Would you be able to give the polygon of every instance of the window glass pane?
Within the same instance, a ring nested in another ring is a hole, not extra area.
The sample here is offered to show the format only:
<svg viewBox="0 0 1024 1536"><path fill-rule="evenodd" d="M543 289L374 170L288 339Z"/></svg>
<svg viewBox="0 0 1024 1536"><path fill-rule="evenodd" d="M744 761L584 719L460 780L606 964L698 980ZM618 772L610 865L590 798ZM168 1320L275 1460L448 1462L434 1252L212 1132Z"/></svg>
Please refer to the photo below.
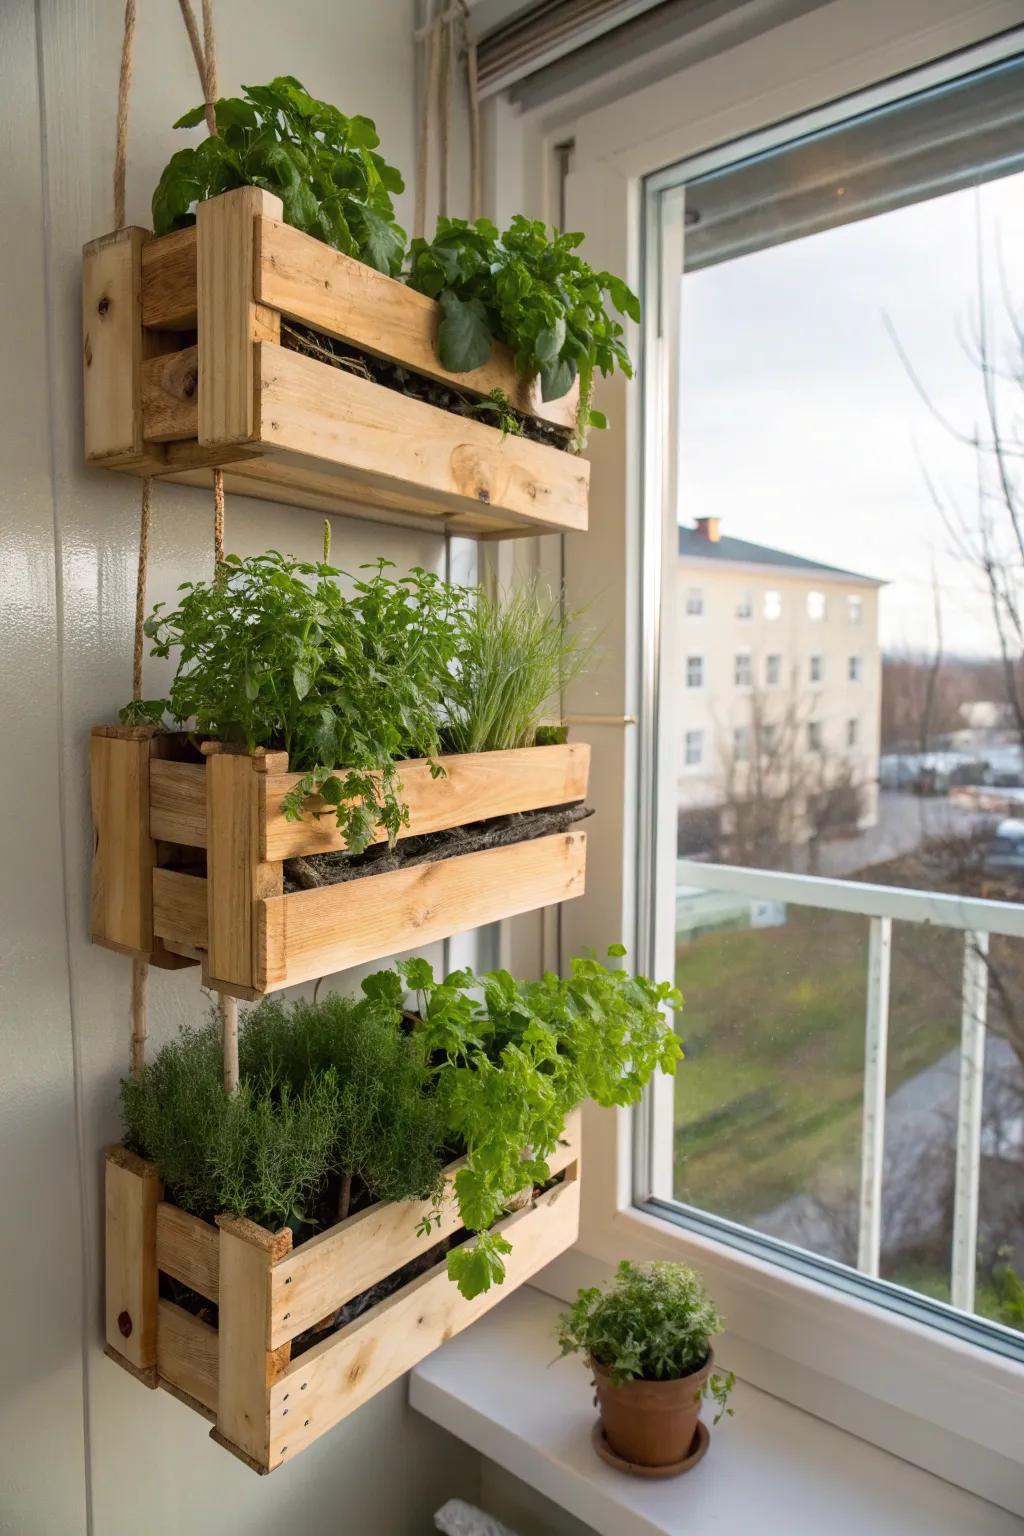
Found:
<svg viewBox="0 0 1024 1536"><path fill-rule="evenodd" d="M674 920L684 1048L672 1126L675 1199L702 1212L1024 1333L1024 920L1024 574L1016 523L1024 487L1024 63L1016 60L690 182L681 309L678 564L663 589L679 610L696 578L710 614L701 657L672 658L669 715L678 710L677 884ZM978 1102L960 1088L975 1069L984 1088ZM879 1202L868 1179L873 1157L883 1169ZM972 898L972 933L965 932L961 896ZM878 907L877 887L891 888L896 905ZM887 1046L884 1080L871 1072Z"/></svg>

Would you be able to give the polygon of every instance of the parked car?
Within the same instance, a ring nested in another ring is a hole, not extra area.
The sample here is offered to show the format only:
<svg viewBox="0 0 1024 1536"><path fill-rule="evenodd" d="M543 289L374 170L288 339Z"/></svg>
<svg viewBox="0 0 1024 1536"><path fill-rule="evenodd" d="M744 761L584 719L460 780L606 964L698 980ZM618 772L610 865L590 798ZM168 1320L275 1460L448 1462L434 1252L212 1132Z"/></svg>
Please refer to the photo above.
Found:
<svg viewBox="0 0 1024 1536"><path fill-rule="evenodd" d="M1017 818L1006 818L997 825L994 835L985 855L985 868L987 872L1019 872L1024 875L1024 820Z"/></svg>

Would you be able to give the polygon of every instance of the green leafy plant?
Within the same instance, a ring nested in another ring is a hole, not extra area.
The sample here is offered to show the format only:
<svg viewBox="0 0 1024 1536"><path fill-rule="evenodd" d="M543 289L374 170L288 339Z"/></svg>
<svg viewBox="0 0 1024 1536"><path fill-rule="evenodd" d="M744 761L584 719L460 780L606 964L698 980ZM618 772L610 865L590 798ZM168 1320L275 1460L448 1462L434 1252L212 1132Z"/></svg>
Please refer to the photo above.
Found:
<svg viewBox="0 0 1024 1536"><path fill-rule="evenodd" d="M444 738L450 751L468 753L529 747L536 743L539 725L547 707L559 702L560 691L587 669L592 648L579 631L580 613L563 613L561 599L535 582L493 598L482 589L458 611L457 663L446 692Z"/></svg>
<svg viewBox="0 0 1024 1536"><path fill-rule="evenodd" d="M485 416L489 418L489 423L500 429L502 442L509 436L520 436L524 433L522 420L504 392L499 388L494 388L481 400L463 403L459 408L460 414L472 416Z"/></svg>
<svg viewBox="0 0 1024 1536"><path fill-rule="evenodd" d="M613 1385L633 1380L662 1381L678 1380L702 1369L708 1358L713 1338L724 1325L698 1274L683 1264L661 1261L636 1265L625 1259L619 1264L613 1284L606 1291L597 1287L581 1288L574 1303L559 1319L558 1336L562 1357L578 1351L608 1369ZM726 1405L735 1380L733 1373L711 1373L699 1395L713 1398L717 1408L715 1423L733 1410Z"/></svg>
<svg viewBox="0 0 1024 1536"><path fill-rule="evenodd" d="M632 365L622 339L623 327L609 311L609 306L636 322L640 318L639 301L622 280L607 272L595 272L576 251L584 236L578 233L550 234L543 223L517 215L504 233L488 220L440 219L433 239L412 241L407 281L412 287L438 300L443 311L439 332L439 356L444 366L454 372L470 371L488 362L496 339L511 347L519 373L539 376L544 401L564 396L579 377L580 389L576 448L584 446L589 426L605 427L605 417L591 406L595 371L608 375L617 369L632 377Z"/></svg>
<svg viewBox="0 0 1024 1536"><path fill-rule="evenodd" d="M388 575L389 562L382 560L345 595L338 584L343 573L324 562L298 562L273 551L244 559L229 554L212 582L184 583L177 609L166 614L159 603L145 625L156 657L179 656L168 698L132 704L122 711L122 720L191 723L197 734L253 750L258 747L284 749L302 780L282 801L287 817L301 820L308 798L317 795L327 804L353 853L365 850L379 824L393 842L407 819L394 762L404 757L434 757L440 746L438 720L456 646L455 616L464 594L420 568L397 580Z"/></svg>
<svg viewBox="0 0 1024 1536"><path fill-rule="evenodd" d="M664 1010L681 1007L682 997L670 983L656 984L589 956L574 959L566 979L547 972L539 981L518 981L505 970L477 976L465 969L437 981L429 964L418 957L363 983L399 1008L402 983L417 994L420 1015L415 1029L436 1065L438 1099L450 1141L465 1149L465 1163L455 1177L455 1192L465 1227L484 1236L453 1250L448 1257L448 1273L468 1297L503 1279L506 1238L487 1232L517 1194L549 1180L548 1163L570 1111L588 1097L605 1106L635 1103L655 1069L673 1073L682 1050ZM625 950L614 945L608 954L619 958Z"/></svg>
<svg viewBox="0 0 1024 1536"><path fill-rule="evenodd" d="M215 105L218 134L174 154L162 174L152 200L154 231L158 236L194 222L196 203L246 184L273 192L282 199L285 221L386 274L399 272L405 249L405 232L395 223L392 196L405 188L401 174L376 151L380 142L373 121L363 116L347 117L334 107L311 96L294 76L280 76L264 86L243 86L242 98L221 98ZM203 123L205 108L200 105L180 118L174 128L193 128Z"/></svg>

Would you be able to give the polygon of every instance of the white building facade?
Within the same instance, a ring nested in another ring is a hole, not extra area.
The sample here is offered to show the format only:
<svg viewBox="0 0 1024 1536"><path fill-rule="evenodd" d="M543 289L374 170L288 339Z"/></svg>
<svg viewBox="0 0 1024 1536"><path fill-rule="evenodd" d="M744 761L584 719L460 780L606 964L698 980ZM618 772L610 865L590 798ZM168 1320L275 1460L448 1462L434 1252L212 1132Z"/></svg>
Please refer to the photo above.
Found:
<svg viewBox="0 0 1024 1536"><path fill-rule="evenodd" d="M778 841L796 843L873 825L877 819L880 742L881 655L878 637L879 580L724 535L716 518L701 518L694 528L680 528L677 573L678 685L684 698L677 761L681 828L688 815L707 830L710 812L719 811L718 828L728 834L747 820L771 824Z"/></svg>

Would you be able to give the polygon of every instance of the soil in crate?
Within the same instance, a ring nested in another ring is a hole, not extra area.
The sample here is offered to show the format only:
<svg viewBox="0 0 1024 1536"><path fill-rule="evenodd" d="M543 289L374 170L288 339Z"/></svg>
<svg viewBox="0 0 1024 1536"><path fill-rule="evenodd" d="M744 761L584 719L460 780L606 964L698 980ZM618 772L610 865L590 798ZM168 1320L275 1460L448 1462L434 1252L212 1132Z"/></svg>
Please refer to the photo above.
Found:
<svg viewBox="0 0 1024 1536"><path fill-rule="evenodd" d="M340 883L374 874L379 874L557 834L593 814L592 810L581 802L543 810L502 816L460 827L402 839L392 849L385 843L376 844L357 857L343 851L292 858L284 861L284 887L286 893Z"/></svg>
<svg viewBox="0 0 1024 1536"><path fill-rule="evenodd" d="M443 1261L452 1249L469 1240L470 1234L463 1228L428 1247L400 1268L349 1300L327 1317L295 1337L291 1343L291 1359L295 1359L330 1335L339 1331ZM211 1326L219 1325L219 1306L180 1282L161 1272L159 1278L159 1294ZM565 1180L565 1173L561 1172L531 1192L534 1199Z"/></svg>
<svg viewBox="0 0 1024 1536"><path fill-rule="evenodd" d="M519 425L515 435L568 452L572 434L566 429L519 411L510 405L495 409L479 409L483 403L478 395L421 375L398 364L344 343L305 325L287 321L282 323L281 344L331 366L347 370L378 384L451 413L472 417L487 425L502 427L501 416L510 419Z"/></svg>

